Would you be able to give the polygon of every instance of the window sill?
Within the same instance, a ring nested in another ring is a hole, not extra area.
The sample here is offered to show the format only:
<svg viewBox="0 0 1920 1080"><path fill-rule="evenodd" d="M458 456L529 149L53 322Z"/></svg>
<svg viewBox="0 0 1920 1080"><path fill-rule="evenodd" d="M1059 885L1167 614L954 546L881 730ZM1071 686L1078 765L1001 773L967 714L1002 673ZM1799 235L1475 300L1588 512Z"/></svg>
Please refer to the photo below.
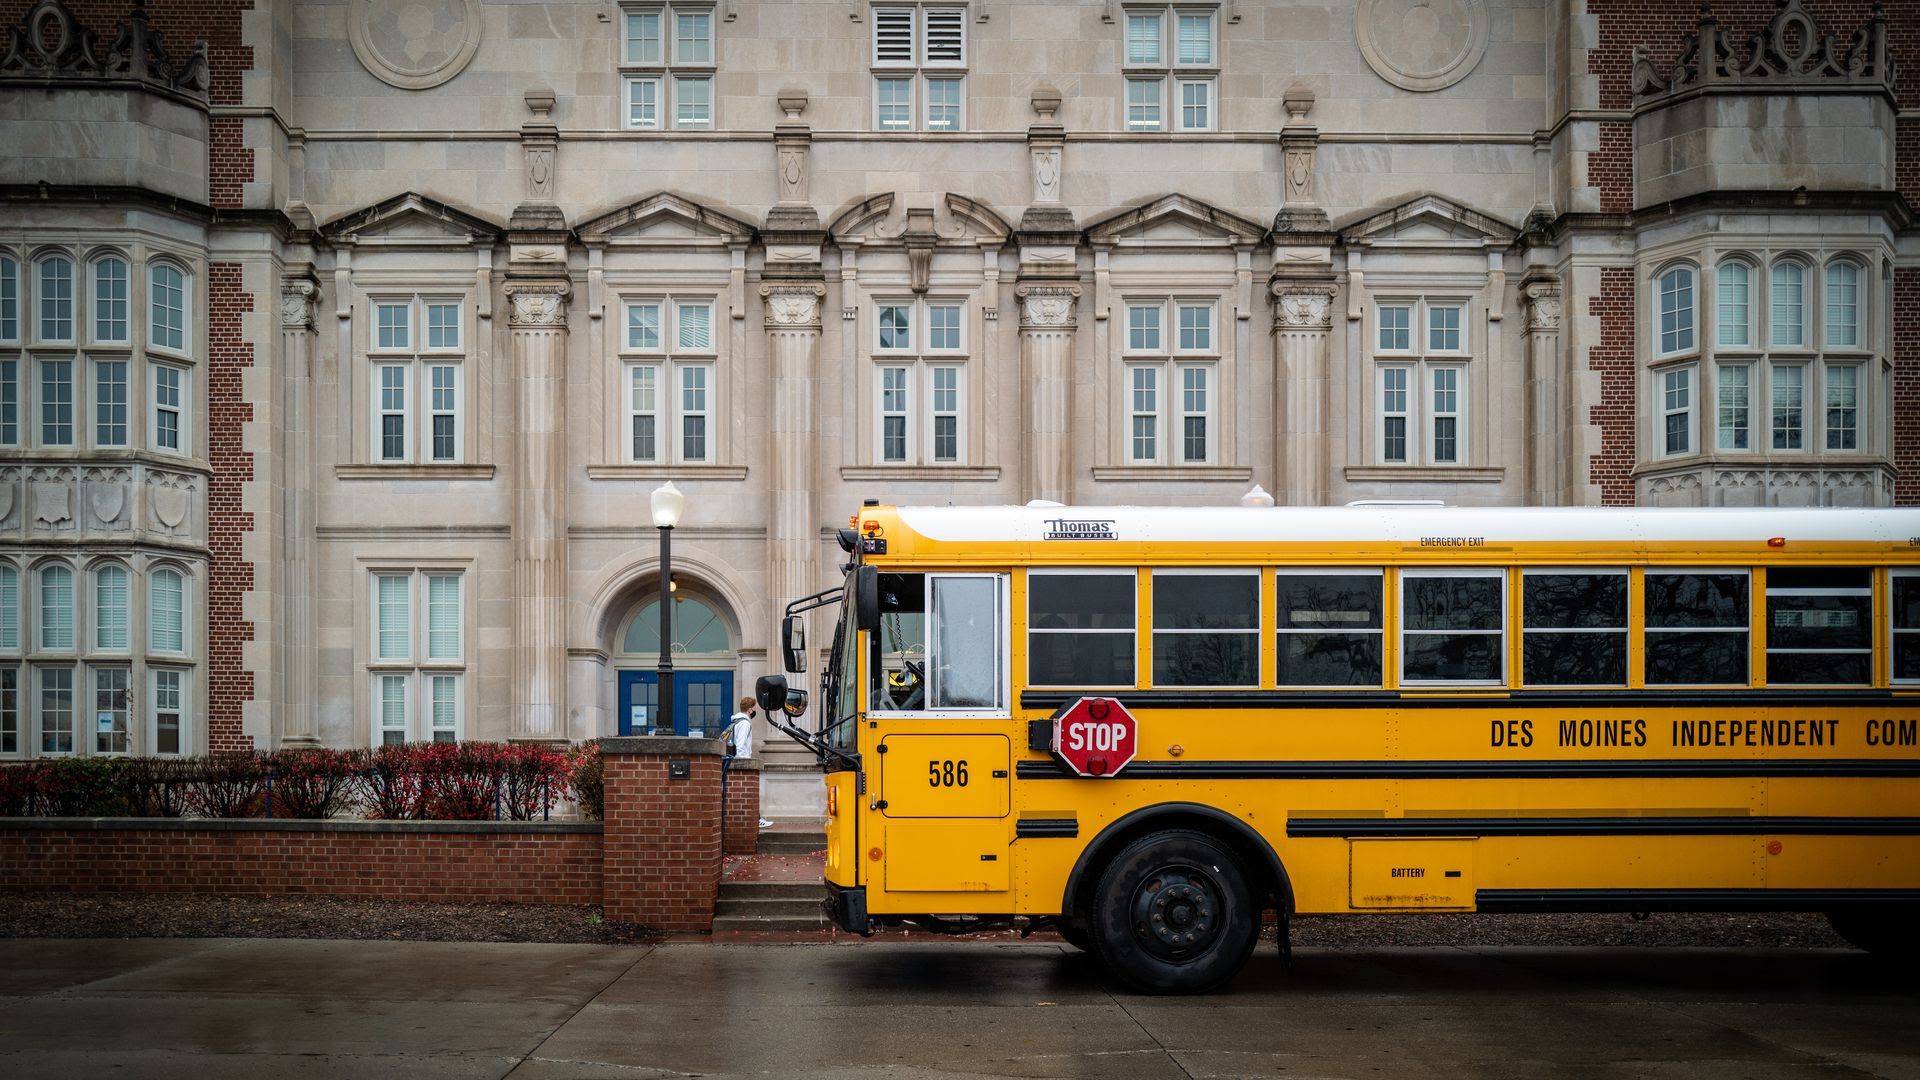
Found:
<svg viewBox="0 0 1920 1080"><path fill-rule="evenodd" d="M997 481L1002 473L998 466L920 465L896 465L892 466L875 466L843 467L840 471L841 479L852 481L899 480L955 481Z"/></svg>
<svg viewBox="0 0 1920 1080"><path fill-rule="evenodd" d="M1451 483L1499 483L1505 479L1505 469L1501 467L1482 468L1458 466L1355 466L1344 469L1343 476L1346 481L1393 481Z"/></svg>
<svg viewBox="0 0 1920 1080"><path fill-rule="evenodd" d="M488 480L494 478L495 466L487 464L342 464L335 466L336 478L346 480Z"/></svg>
<svg viewBox="0 0 1920 1080"><path fill-rule="evenodd" d="M1092 468L1093 479L1102 482L1132 482L1155 481L1186 482L1244 482L1252 479L1252 467L1232 466L1113 466Z"/></svg>
<svg viewBox="0 0 1920 1080"><path fill-rule="evenodd" d="M746 466L708 464L620 464L616 465L594 465L586 467L588 478L595 480L638 480L661 479L713 480L744 480L749 470Z"/></svg>

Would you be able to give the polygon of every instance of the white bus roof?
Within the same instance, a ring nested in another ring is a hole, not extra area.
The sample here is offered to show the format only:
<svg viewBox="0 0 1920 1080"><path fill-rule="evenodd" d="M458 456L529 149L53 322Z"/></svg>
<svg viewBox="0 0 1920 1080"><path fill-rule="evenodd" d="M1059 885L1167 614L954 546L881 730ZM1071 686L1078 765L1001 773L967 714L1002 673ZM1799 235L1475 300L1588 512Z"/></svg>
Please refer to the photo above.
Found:
<svg viewBox="0 0 1920 1080"><path fill-rule="evenodd" d="M1681 542L1748 543L1780 538L1788 542L1903 543L1920 540L1920 508L1868 509L1479 508L1418 506L1310 507L950 506L940 507L894 507L904 525L929 540L951 542L1038 542L1072 540L1181 543L1262 542L1372 542L1451 546L1447 541L1473 539L1475 543L1526 542L1671 543Z"/></svg>

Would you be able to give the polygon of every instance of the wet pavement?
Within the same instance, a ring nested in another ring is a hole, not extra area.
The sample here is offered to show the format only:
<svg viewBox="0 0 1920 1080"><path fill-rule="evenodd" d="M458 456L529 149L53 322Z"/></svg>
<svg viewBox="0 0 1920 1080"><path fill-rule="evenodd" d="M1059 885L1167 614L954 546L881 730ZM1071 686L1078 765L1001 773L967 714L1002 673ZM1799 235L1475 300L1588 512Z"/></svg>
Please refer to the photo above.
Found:
<svg viewBox="0 0 1920 1080"><path fill-rule="evenodd" d="M1909 973L1842 950L1433 948L1301 949L1287 970L1268 947L1226 992L1196 999L1128 996L1109 985L1089 958L1062 944L879 942L807 945L672 943L656 947L291 940L12 940L0 941L0 1076L27 1078L425 1077L636 1078L688 1076L1158 1077L1723 1078L1920 1077L1920 992Z"/></svg>

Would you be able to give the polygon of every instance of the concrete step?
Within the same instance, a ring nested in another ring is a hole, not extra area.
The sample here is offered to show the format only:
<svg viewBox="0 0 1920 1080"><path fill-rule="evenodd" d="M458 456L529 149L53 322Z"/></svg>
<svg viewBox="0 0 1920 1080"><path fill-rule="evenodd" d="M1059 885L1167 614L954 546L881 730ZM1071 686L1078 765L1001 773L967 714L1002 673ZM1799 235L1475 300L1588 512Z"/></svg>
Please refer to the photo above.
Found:
<svg viewBox="0 0 1920 1080"><path fill-rule="evenodd" d="M723 899L810 899L817 902L825 893L823 881L817 879L810 881L723 881L719 888L719 897Z"/></svg>
<svg viewBox="0 0 1920 1080"><path fill-rule="evenodd" d="M831 928L822 912L809 917L793 916L715 916L712 927L714 933L823 930Z"/></svg>
<svg viewBox="0 0 1920 1080"><path fill-rule="evenodd" d="M769 918L809 918L822 917L821 896L808 898L730 898L723 895L716 901L715 916Z"/></svg>
<svg viewBox="0 0 1920 1080"><path fill-rule="evenodd" d="M810 854L824 849L826 845L825 832L813 833L777 831L767 830L758 834L756 852L763 854Z"/></svg>

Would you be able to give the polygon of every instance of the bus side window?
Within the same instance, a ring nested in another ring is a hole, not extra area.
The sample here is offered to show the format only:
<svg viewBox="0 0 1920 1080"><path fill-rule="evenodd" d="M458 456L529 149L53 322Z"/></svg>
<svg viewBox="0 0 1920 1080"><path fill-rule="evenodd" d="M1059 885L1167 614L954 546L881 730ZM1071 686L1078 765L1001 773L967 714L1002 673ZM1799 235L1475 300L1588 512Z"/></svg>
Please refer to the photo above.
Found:
<svg viewBox="0 0 1920 1080"><path fill-rule="evenodd" d="M1499 684L1505 682L1505 571L1493 569L1408 570L1401 574L1401 679L1403 684L1428 683Z"/></svg>
<svg viewBox="0 0 1920 1080"><path fill-rule="evenodd" d="M1768 569L1766 584L1766 617L1767 679L1769 684L1825 684L1866 685L1872 681L1872 603L1871 570L1864 568L1779 568Z"/></svg>
<svg viewBox="0 0 1920 1080"><path fill-rule="evenodd" d="M878 580L881 618L879 632L873 635L875 658L870 667L873 674L870 709L881 712L918 711L926 708L927 687L926 596L926 575L880 573Z"/></svg>
<svg viewBox="0 0 1920 1080"><path fill-rule="evenodd" d="M1277 686L1378 686L1382 685L1383 594L1384 575L1379 569L1301 571L1286 569L1276 571L1277 649Z"/></svg>
<svg viewBox="0 0 1920 1080"><path fill-rule="evenodd" d="M1629 573L1624 569L1580 570L1527 570L1523 572L1523 626L1522 649L1523 680L1526 685L1599 686L1625 686L1627 679Z"/></svg>
<svg viewBox="0 0 1920 1080"><path fill-rule="evenodd" d="M1030 572L1028 578L1029 615L1028 684L1034 686L1134 687L1137 618L1136 573L1132 570L1057 573Z"/></svg>
<svg viewBox="0 0 1920 1080"><path fill-rule="evenodd" d="M1748 684L1748 597L1749 577L1746 571L1676 572L1649 569L1644 575L1645 677L1646 685L1727 684Z"/></svg>
<svg viewBox="0 0 1920 1080"><path fill-rule="evenodd" d="M1891 602L1893 618L1893 640L1892 675L1895 682L1905 683L1920 681L1920 571L1896 570L1891 575Z"/></svg>

